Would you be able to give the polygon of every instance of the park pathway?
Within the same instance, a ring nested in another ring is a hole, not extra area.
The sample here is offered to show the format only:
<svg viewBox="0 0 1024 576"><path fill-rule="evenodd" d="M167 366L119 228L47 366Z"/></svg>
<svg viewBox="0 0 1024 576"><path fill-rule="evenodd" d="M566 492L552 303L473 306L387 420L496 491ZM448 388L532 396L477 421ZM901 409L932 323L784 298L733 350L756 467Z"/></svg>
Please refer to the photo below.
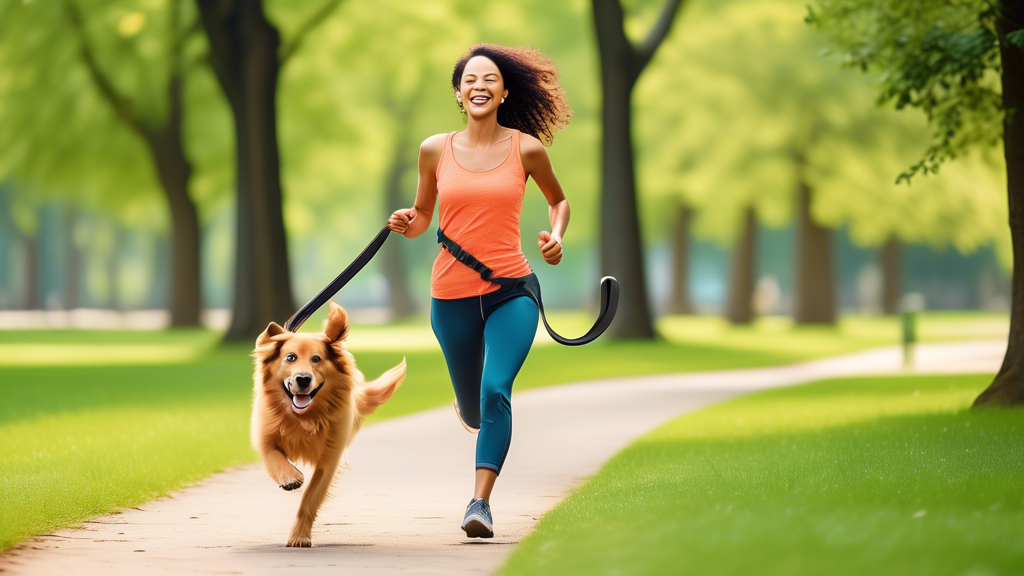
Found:
<svg viewBox="0 0 1024 576"><path fill-rule="evenodd" d="M346 574L489 574L498 568L517 542L531 531L539 517L632 440L673 417L751 391L834 377L900 372L900 351L894 347L780 367L615 379L531 390L513 395L515 436L492 503L497 536L488 541L467 539L458 527L472 491L474 437L463 430L450 406L375 424L363 430L350 451L351 469L340 476L315 525L312 549L289 549L284 546L299 500L299 493L280 491L257 464L224 472L172 495L120 513L96 518L79 527L36 538L0 556L1 574ZM915 373L995 373L1006 347L1003 341L919 345ZM415 373L405 385L415 385Z"/></svg>

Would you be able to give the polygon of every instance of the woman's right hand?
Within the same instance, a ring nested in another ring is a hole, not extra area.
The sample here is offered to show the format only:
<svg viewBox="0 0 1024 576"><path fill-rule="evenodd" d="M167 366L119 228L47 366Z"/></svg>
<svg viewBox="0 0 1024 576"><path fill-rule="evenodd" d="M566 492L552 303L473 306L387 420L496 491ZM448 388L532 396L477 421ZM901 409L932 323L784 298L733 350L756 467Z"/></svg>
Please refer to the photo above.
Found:
<svg viewBox="0 0 1024 576"><path fill-rule="evenodd" d="M388 221L388 226L392 231L404 234L408 229L410 224L417 216L415 208L409 208L407 209L399 209L393 212Z"/></svg>

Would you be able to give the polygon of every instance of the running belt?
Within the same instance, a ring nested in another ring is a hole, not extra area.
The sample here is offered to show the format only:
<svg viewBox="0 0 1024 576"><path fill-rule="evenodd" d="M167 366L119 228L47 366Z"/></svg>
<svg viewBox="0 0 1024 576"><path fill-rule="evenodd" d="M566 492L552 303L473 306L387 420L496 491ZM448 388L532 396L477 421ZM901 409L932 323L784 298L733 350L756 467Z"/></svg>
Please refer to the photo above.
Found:
<svg viewBox="0 0 1024 576"><path fill-rule="evenodd" d="M439 227L437 231L437 240L455 259L479 273L482 279L505 288L513 289L517 288L524 289L537 304L545 327L550 336L558 343L569 346L577 346L591 342L601 335L610 325L616 312L620 286L614 277L606 276L600 282L600 305L598 319L587 333L577 339L568 339L558 334L552 329L547 321L541 297L540 286L535 274L517 278L495 277L493 271L448 237Z"/></svg>

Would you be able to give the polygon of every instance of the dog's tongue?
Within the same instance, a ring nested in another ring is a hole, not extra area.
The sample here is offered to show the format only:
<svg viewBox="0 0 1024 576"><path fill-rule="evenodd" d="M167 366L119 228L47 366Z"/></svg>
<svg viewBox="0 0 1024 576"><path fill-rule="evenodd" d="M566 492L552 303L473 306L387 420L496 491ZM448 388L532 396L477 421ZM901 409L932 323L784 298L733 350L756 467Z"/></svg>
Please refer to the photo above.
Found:
<svg viewBox="0 0 1024 576"><path fill-rule="evenodd" d="M308 406L311 402L311 395L293 395L293 404L298 408L304 408Z"/></svg>

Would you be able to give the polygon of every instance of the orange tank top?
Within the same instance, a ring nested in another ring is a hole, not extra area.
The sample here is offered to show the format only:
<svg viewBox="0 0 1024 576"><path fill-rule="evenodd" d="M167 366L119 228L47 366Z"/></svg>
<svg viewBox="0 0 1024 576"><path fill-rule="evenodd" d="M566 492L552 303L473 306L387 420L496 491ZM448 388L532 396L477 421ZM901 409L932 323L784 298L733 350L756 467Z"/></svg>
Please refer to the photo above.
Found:
<svg viewBox="0 0 1024 576"><path fill-rule="evenodd" d="M515 129L508 154L498 166L484 171L472 171L461 167L455 159L452 146L453 132L448 135L442 156L439 161L436 174L439 205L439 225L446 235L494 271L496 277L521 277L530 274L532 270L521 250L520 217L525 190L526 178L520 155L520 132ZM476 271L459 262L443 247L432 266L431 285L431 296L438 299L452 299L477 296L498 290L499 286L482 279Z"/></svg>

